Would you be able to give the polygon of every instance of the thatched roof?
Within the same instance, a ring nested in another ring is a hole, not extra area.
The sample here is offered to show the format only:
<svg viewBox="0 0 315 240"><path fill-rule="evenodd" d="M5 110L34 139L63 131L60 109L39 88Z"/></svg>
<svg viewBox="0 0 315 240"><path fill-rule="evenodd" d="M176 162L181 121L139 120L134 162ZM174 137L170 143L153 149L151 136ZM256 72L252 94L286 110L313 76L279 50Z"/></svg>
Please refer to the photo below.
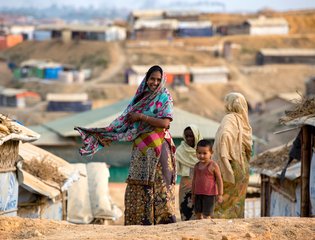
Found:
<svg viewBox="0 0 315 240"><path fill-rule="evenodd" d="M285 116L279 119L280 123L282 123L284 124L293 120L296 119L304 117L310 118L315 117L315 97L305 98L307 97L303 97L299 100L295 100L297 101L293 102L294 105L293 108L287 111L285 111Z"/></svg>
<svg viewBox="0 0 315 240"><path fill-rule="evenodd" d="M67 181L70 177L72 180L68 182L71 182L79 178L79 171L74 168L71 164L59 157L45 150L28 143L19 145L19 155L22 157L23 161L18 163L18 173L20 184L25 188L32 192L38 193L46 196L50 198L53 198L57 196L69 186L68 186Z"/></svg>
<svg viewBox="0 0 315 240"><path fill-rule="evenodd" d="M251 161L250 165L254 172L266 175L272 177L279 177L282 171L286 165L289 159L289 152L292 145L292 141L288 144L284 145L274 148L268 150L260 154ZM293 180L300 176L300 171L301 163L294 160L290 164L286 172L285 177L291 180Z"/></svg>
<svg viewBox="0 0 315 240"><path fill-rule="evenodd" d="M11 140L15 140L19 141L20 140L24 142L31 142L36 140L39 139L40 135L33 131L25 127L19 123L2 114L0 114L0 145L1 145L7 141Z"/></svg>
<svg viewBox="0 0 315 240"><path fill-rule="evenodd" d="M289 155L290 147L291 146L285 145L283 146L282 146L270 149L260 154L250 162L250 166L255 168L257 169L274 171L278 171L284 168L289 159Z"/></svg>

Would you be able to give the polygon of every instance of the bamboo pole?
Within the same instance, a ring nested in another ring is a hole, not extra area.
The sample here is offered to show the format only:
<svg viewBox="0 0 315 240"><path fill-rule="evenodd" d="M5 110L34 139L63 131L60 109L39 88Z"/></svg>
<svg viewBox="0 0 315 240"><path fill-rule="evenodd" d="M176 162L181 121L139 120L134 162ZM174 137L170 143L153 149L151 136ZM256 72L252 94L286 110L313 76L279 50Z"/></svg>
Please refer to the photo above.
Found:
<svg viewBox="0 0 315 240"><path fill-rule="evenodd" d="M266 203L265 195L265 191L264 176L266 176L262 174L260 175L261 177L261 197L260 195L261 203L261 217L265 217L265 201Z"/></svg>
<svg viewBox="0 0 315 240"><path fill-rule="evenodd" d="M270 178L267 176L263 174L261 174L261 217L271 216L270 215Z"/></svg>
<svg viewBox="0 0 315 240"><path fill-rule="evenodd" d="M309 217L310 211L310 204L309 183L310 174L311 154L311 127L305 124L302 128L302 146L301 167L301 217Z"/></svg>

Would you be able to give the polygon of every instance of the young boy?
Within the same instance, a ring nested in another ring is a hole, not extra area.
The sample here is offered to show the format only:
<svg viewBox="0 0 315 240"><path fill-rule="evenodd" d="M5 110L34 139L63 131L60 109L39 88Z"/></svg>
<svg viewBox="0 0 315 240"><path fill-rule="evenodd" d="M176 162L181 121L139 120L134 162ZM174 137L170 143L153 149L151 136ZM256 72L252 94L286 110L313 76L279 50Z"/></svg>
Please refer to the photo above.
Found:
<svg viewBox="0 0 315 240"><path fill-rule="evenodd" d="M206 140L200 140L197 145L196 151L197 157L199 161L194 168L194 172L192 184L192 188L193 200L195 204L195 209L196 219L209 218L213 217L216 197L219 203L223 201L222 197L223 193L223 182L221 177L221 173L218 165L211 159L212 153L212 147L210 142Z"/></svg>

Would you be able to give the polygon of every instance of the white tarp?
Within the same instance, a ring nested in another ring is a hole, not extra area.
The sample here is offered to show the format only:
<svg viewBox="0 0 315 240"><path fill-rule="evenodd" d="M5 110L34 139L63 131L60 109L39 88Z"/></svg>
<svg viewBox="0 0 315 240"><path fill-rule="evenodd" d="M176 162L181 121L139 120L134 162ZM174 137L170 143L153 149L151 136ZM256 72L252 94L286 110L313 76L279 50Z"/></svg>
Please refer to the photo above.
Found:
<svg viewBox="0 0 315 240"><path fill-rule="evenodd" d="M271 217L276 216L300 216L300 195L301 189L299 183L296 188L295 192L296 198L296 202L293 202L288 199L278 192L273 190L271 193L270 202L270 215Z"/></svg>
<svg viewBox="0 0 315 240"><path fill-rule="evenodd" d="M93 218L90 201L89 194L88 195L89 190L87 177L80 177L80 179L71 186L68 190L68 198L67 217L67 221L75 223L90 223L93 219ZM79 169L80 172L86 176L87 176L86 166L87 165L83 164L78 163L80 164L74 164L75 168Z"/></svg>
<svg viewBox="0 0 315 240"><path fill-rule="evenodd" d="M0 215L13 216L17 216L17 212L18 196L18 186L19 186L15 172L9 172L5 173L0 173Z"/></svg>
<svg viewBox="0 0 315 240"><path fill-rule="evenodd" d="M94 218L98 218L115 220L121 216L121 213L113 203L112 205L111 199L109 193L108 183L109 177L109 171L107 165L104 163L91 162L87 164L74 164L76 168L78 168L80 172L85 174L87 177L81 177L78 182L74 183L70 188L68 192L68 221L75 223L90 223Z"/></svg>

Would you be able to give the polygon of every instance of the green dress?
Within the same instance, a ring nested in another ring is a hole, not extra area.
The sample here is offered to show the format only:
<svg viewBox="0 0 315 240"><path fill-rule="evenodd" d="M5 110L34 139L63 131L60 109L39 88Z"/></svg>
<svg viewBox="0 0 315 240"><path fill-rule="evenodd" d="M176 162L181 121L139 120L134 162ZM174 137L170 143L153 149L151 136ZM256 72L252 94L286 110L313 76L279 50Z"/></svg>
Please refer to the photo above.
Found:
<svg viewBox="0 0 315 240"><path fill-rule="evenodd" d="M244 218L245 202L246 195L249 178L249 163L246 157L245 151L242 154L244 161L244 168L236 161L231 161L230 163L234 173L235 179L235 184L223 181L224 188L223 201L221 204L216 204L214 217L217 218L231 219L232 218Z"/></svg>

